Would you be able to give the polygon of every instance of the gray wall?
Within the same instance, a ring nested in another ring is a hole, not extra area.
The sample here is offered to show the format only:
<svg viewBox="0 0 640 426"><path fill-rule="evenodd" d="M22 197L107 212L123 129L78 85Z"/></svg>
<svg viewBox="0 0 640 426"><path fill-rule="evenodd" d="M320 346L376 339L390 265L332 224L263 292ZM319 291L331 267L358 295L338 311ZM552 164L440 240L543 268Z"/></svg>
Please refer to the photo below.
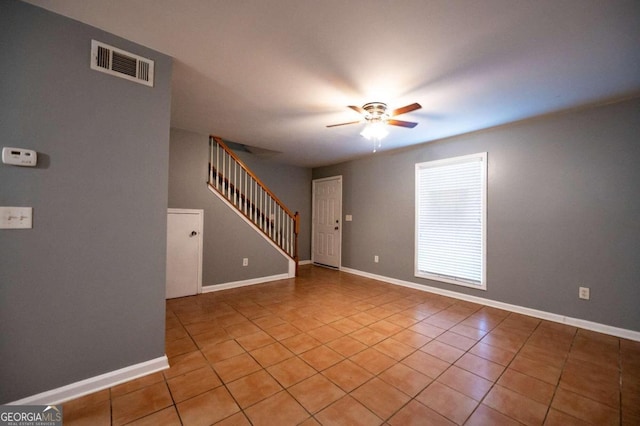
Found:
<svg viewBox="0 0 640 426"><path fill-rule="evenodd" d="M23 168L0 164L0 205L34 207L33 230L0 230L0 403L6 403L164 355L164 316L166 221L170 109L171 58L88 26L21 2L0 1L0 140L2 145L35 149L39 155L38 168ZM91 70L89 64L91 38L155 59L156 73L155 87L151 88Z"/></svg>
<svg viewBox="0 0 640 426"><path fill-rule="evenodd" d="M183 208L204 209L203 286L212 285L288 273L288 263L285 258L207 188L207 169L209 154L209 136L178 129L171 129L169 200L169 206L173 208ZM274 192L290 209L300 211L302 219L299 259L309 259L310 196L309 190L311 179L311 170L290 166L277 165L249 154L242 156L243 160ZM243 268L241 260L249 257L249 266Z"/></svg>
<svg viewBox="0 0 640 426"><path fill-rule="evenodd" d="M313 169L313 179L343 174L343 214L353 214L353 222L344 222L342 266L349 268L614 326L640 331L640 196L640 98L619 103L550 116L387 153L381 153L338 165ZM474 153L488 151L487 292L414 277L414 163ZM591 301L578 300L578 286L591 287ZM374 255L380 255L380 264L373 263Z"/></svg>

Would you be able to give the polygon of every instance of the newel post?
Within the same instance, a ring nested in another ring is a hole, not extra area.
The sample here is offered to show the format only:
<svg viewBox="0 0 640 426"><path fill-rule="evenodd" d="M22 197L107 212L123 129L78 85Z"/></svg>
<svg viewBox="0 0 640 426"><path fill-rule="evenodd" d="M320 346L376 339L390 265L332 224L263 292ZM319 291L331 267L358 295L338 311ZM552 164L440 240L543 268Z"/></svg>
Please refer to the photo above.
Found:
<svg viewBox="0 0 640 426"><path fill-rule="evenodd" d="M299 215L299 212L296 211L294 215L294 251L295 271L295 275L298 276L298 265L299 261L298 252L298 246L299 224L300 219Z"/></svg>

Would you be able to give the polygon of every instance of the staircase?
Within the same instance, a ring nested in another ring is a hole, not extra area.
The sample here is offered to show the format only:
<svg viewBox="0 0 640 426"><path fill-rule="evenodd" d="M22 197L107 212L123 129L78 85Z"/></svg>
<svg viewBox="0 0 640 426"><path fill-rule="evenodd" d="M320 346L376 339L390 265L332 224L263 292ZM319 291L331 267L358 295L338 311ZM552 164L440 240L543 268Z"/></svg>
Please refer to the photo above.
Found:
<svg viewBox="0 0 640 426"><path fill-rule="evenodd" d="M221 196L243 216L284 254L295 262L295 272L297 276L298 262L298 248L299 216L298 212L292 213L275 195L238 157L219 137L210 136L210 154L208 178L208 187Z"/></svg>

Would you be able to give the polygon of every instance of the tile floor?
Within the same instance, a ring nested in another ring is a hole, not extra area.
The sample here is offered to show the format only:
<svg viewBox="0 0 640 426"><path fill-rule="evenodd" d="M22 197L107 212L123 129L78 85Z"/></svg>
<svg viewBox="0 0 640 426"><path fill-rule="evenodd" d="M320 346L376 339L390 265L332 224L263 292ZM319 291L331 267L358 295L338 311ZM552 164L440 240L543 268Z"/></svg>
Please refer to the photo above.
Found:
<svg viewBox="0 0 640 426"><path fill-rule="evenodd" d="M296 279L170 300L166 312L166 352L172 368L64 404L64 425L318 425L542 425L640 425L640 343L415 290L395 286L341 272L305 265Z"/></svg>

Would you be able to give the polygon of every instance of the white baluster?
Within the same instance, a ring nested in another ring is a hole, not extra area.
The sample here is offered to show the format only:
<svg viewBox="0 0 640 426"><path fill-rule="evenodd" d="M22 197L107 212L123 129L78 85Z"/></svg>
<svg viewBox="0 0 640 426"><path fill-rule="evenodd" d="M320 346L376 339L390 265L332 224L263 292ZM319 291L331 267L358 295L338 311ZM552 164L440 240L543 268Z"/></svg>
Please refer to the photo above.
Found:
<svg viewBox="0 0 640 426"><path fill-rule="evenodd" d="M232 199L231 188L231 182L232 158L230 154L227 154L228 162L228 167L227 188L227 199L230 200Z"/></svg>
<svg viewBox="0 0 640 426"><path fill-rule="evenodd" d="M227 155L225 150L223 150L222 155L222 177L221 175L222 181L222 192L223 196L226 196L226 189L224 185L224 178L225 180L227 174L226 169L226 165L227 161L226 156Z"/></svg>
<svg viewBox="0 0 640 426"><path fill-rule="evenodd" d="M241 198L243 201L243 207L242 209L245 215L246 215L247 196L246 191L246 173L243 168L242 170L241 168L241 185L242 189L241 194Z"/></svg>
<svg viewBox="0 0 640 426"><path fill-rule="evenodd" d="M209 169L208 173L209 179L209 184L212 185L213 183L213 169L212 171L213 165L213 155L214 157L213 148L213 142L214 142L210 137L210 154Z"/></svg>
<svg viewBox="0 0 640 426"><path fill-rule="evenodd" d="M219 165L220 159L220 147L216 140L216 187L219 192L220 188L220 181L219 183L220 177L219 179L220 173L220 163Z"/></svg>

